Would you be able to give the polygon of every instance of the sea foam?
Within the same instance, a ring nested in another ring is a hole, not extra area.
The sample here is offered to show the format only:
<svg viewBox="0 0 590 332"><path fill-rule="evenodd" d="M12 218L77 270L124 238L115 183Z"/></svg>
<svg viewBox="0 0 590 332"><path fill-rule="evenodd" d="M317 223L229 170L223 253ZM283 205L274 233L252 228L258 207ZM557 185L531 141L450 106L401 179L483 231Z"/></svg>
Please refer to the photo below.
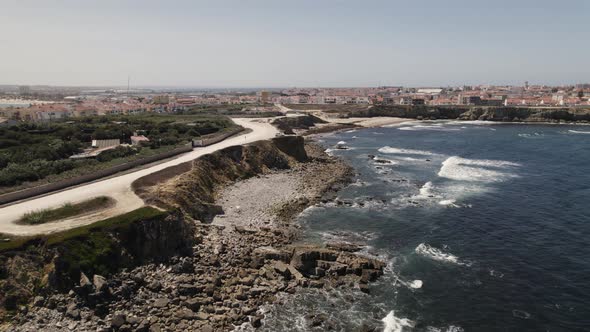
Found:
<svg viewBox="0 0 590 332"><path fill-rule="evenodd" d="M393 310L388 313L388 315L384 318L382 320L385 326L383 332L402 332L404 329L404 327L408 327L412 328L415 324L414 322L406 318L397 318Z"/></svg>
<svg viewBox="0 0 590 332"><path fill-rule="evenodd" d="M399 130L414 131L425 130L446 131L458 131L462 130L459 128L452 128L446 127L441 124L437 124L439 125L417 125L406 127L402 127L398 128Z"/></svg>
<svg viewBox="0 0 590 332"><path fill-rule="evenodd" d="M432 247L424 243L420 243L415 249L415 252L423 256L437 261L451 263L461 265L465 265L460 262L458 257L449 253L444 252L439 249Z"/></svg>

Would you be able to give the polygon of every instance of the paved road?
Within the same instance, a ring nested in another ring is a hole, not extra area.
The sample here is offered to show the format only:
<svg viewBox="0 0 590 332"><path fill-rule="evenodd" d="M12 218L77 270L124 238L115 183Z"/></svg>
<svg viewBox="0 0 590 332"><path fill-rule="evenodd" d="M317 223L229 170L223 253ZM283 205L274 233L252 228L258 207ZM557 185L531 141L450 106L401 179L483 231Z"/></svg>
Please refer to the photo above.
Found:
<svg viewBox="0 0 590 332"><path fill-rule="evenodd" d="M42 197L36 198L0 208L0 233L15 235L33 235L51 233L85 225L110 217L122 214L144 206L144 202L131 190L131 183L139 178L163 169L172 166L195 159L203 155L231 146L249 143L274 137L278 132L276 128L269 124L267 119L233 119L235 123L253 131L249 133L232 137L211 146L199 148L185 154L180 155L172 160L133 172L72 188ZM99 196L109 196L116 200L116 205L109 209L79 217L52 223L31 226L27 225L19 225L14 222L21 218L25 213L41 209L58 207L66 203L75 203Z"/></svg>

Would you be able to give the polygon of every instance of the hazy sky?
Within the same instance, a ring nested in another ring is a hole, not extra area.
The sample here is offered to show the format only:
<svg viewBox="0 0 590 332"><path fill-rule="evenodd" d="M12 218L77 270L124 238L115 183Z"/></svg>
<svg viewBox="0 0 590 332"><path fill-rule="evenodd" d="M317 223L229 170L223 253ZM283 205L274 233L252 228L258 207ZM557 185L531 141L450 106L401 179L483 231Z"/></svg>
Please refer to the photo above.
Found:
<svg viewBox="0 0 590 332"><path fill-rule="evenodd" d="M290 0L180 1L74 0L0 0L0 84L103 85L125 85L129 74L134 86L247 87L418 85L442 85L492 83L539 83L554 84L590 82L590 0L499 0L487 1L465 0L380 1Z"/></svg>

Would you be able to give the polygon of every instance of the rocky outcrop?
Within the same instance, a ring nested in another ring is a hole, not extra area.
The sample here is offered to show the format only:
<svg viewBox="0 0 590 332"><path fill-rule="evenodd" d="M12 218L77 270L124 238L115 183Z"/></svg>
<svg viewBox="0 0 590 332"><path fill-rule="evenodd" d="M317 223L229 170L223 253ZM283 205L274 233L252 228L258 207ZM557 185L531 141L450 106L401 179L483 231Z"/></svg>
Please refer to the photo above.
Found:
<svg viewBox="0 0 590 332"><path fill-rule="evenodd" d="M531 108L502 107L494 108L480 108L474 107L463 113L458 117L462 120L476 120L514 122L547 122L564 121L569 122L590 121L590 110L574 109L569 109L565 108L561 109Z"/></svg>
<svg viewBox="0 0 590 332"><path fill-rule="evenodd" d="M353 286L364 292L370 292L368 284L382 274L384 264L377 260L356 255L352 253L312 246L293 246L287 233L274 230L263 229L245 232L237 229L202 224L196 226L196 237L200 239L189 256L172 258L165 264L146 264L106 277L99 275L82 274L70 292L54 294L34 299L29 315L19 315L15 324L17 331L40 330L50 326L74 327L78 330L131 331L149 331L156 330L223 331L232 330L236 325L247 324L255 328L262 324L262 316L257 310L262 304L274 301L275 295L280 292L293 293L300 287L311 288L336 288Z"/></svg>
<svg viewBox="0 0 590 332"><path fill-rule="evenodd" d="M315 116L311 115L302 115L304 116L284 117L276 119L272 122L275 126L286 134L294 134L294 129L308 129L318 124L326 123L325 121Z"/></svg>

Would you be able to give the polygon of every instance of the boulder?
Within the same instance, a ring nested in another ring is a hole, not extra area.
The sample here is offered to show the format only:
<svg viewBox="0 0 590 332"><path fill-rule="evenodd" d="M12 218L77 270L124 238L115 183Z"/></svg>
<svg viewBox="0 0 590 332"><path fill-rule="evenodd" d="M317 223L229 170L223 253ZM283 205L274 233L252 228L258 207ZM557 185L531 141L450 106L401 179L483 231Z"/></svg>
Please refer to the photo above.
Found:
<svg viewBox="0 0 590 332"><path fill-rule="evenodd" d="M107 292L108 290L108 284L106 278L105 278L102 276L98 275L94 275L93 278L93 285L97 292Z"/></svg>
<svg viewBox="0 0 590 332"><path fill-rule="evenodd" d="M168 299L164 298L160 298L155 300L153 306L157 308L162 308L167 307L170 301Z"/></svg>
<svg viewBox="0 0 590 332"><path fill-rule="evenodd" d="M201 306L201 301L200 299L192 298L185 301L185 306L194 312L198 312Z"/></svg>
<svg viewBox="0 0 590 332"><path fill-rule="evenodd" d="M114 315L113 316L111 320L111 326L118 329L126 323L126 316L123 314L119 313Z"/></svg>
<svg viewBox="0 0 590 332"><path fill-rule="evenodd" d="M321 248L317 248L311 247L309 248L306 247L302 248L297 248L295 249L291 260L290 265L305 275L309 275L313 273L314 270L317 265L317 260L330 261L335 261L338 257L338 253L332 250Z"/></svg>
<svg viewBox="0 0 590 332"><path fill-rule="evenodd" d="M279 250L275 248L268 246L259 247L254 250L252 255L257 256L265 258L264 259L281 261L287 263L291 260L291 253L287 251L283 250Z"/></svg>
<svg viewBox="0 0 590 332"><path fill-rule="evenodd" d="M33 301L33 305L39 307L43 306L44 300L45 299L41 296L36 296Z"/></svg>
<svg viewBox="0 0 590 332"><path fill-rule="evenodd" d="M81 288L87 291L91 291L93 286L88 277L82 272L81 271L80 278L80 282L79 284Z"/></svg>
<svg viewBox="0 0 590 332"><path fill-rule="evenodd" d="M80 311L75 303L69 304L66 310L66 316L67 316L73 319L80 319Z"/></svg>
<svg viewBox="0 0 590 332"><path fill-rule="evenodd" d="M192 320L196 318L197 316L192 310L185 308L184 308L175 312L175 316L181 319L186 320Z"/></svg>
<svg viewBox="0 0 590 332"><path fill-rule="evenodd" d="M276 261L272 266L274 270L275 271L280 275L281 275L286 278L290 278L291 274L289 269L289 265L286 264L280 261Z"/></svg>
<svg viewBox="0 0 590 332"><path fill-rule="evenodd" d="M326 247L329 249L340 251L352 252L356 252L362 250L362 246L356 244L345 242L328 242L330 243L326 243Z"/></svg>
<svg viewBox="0 0 590 332"><path fill-rule="evenodd" d="M336 262L319 260L317 262L317 267L322 269L326 271L324 272L331 275L337 275L341 276L346 274L348 266L344 264Z"/></svg>

